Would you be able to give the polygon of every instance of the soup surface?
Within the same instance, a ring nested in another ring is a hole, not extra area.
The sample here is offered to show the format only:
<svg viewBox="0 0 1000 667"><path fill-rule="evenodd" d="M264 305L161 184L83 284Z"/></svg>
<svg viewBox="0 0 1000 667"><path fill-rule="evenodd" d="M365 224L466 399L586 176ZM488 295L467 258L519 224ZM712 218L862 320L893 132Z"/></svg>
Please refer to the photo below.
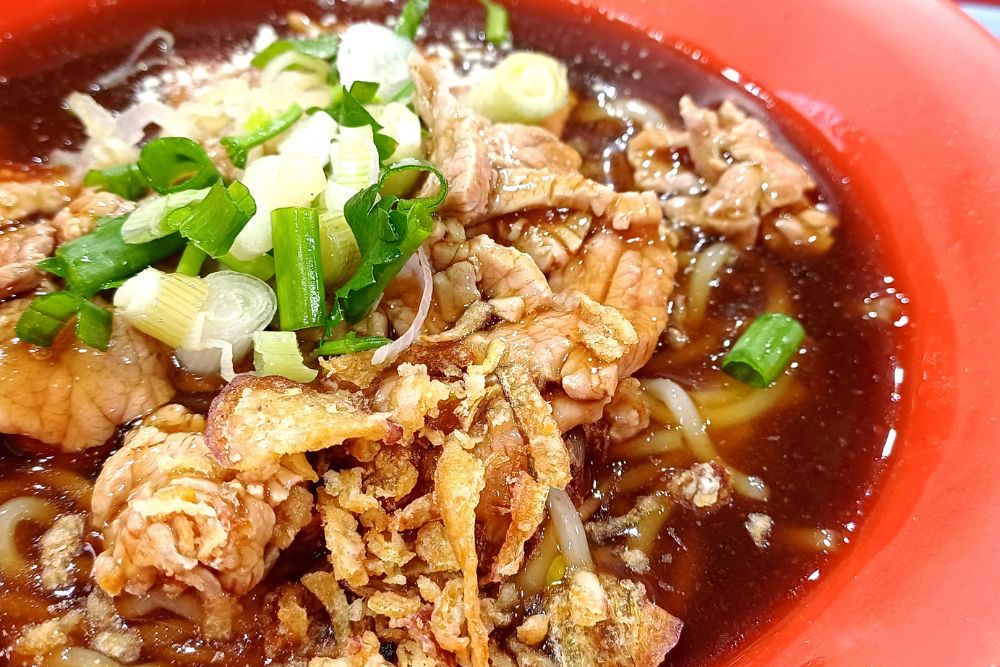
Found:
<svg viewBox="0 0 1000 667"><path fill-rule="evenodd" d="M862 522L894 443L906 301L878 253L874 233L841 176L748 94L660 46L613 26L553 19L519 7L504 42L487 43L479 3L433 6L415 40L433 74L425 81L411 59L416 92L399 91L399 105L417 112L419 154L444 171L452 190L433 213L435 231L362 317L321 334L322 327L294 327L303 351L355 334L400 339L422 311L421 265L435 276L420 340L379 367L365 349L330 358L307 390L243 374L226 389L224 361L209 369L145 336L117 295L111 348L100 353L63 330L48 350L12 338L31 295L61 289L66 276L49 275L22 289L5 285L0 346L0 424L6 424L0 476L0 533L12 539L0 554L0 650L12 664L85 664L97 654L124 664L380 664L481 664L480 640L496 663L705 665L738 649L821 580ZM128 48L79 59L0 88L0 156L9 161L0 188L26 198L12 183L58 182L63 201L19 215L7 201L1 244L52 220L59 246L59 216L121 216L133 206L80 204L80 159L57 154L95 147L95 120L84 129L62 102L79 90L111 110L158 102L203 120L191 125L226 183L243 180L262 211L267 199L251 176L256 161L287 155L273 135L240 168L218 138L259 129L295 102L314 100L312 51L278 69L251 65L249 58L273 40L255 21L192 28L131 55ZM480 145L498 123L510 123L508 152L523 162L493 172L513 179L530 159L517 122L546 128L542 162L570 150L574 182L526 206L501 200L525 181L490 191L492 214L466 214L462 137ZM555 112L529 122L492 107L490 82L513 52L549 52L566 65L570 93ZM739 382L722 367L750 324L765 314L784 314L805 331L765 389ZM331 13L269 17L280 33L315 39L361 21L396 24L397 8L338 7ZM590 379L581 385L533 366L550 355L570 360L591 333L613 349L594 344L579 357ZM352 156L343 141L352 122L330 111L341 127L317 206L334 209L328 185ZM346 76L344 39L332 67L321 57L321 108ZM165 492L198 508L186 520L138 507ZM482 126L449 127L464 111L435 113L451 97L487 118ZM581 308L592 308L592 328L564 339L552 333ZM280 320L287 316L277 225L273 255ZM404 200L434 192L434 175L422 176L394 193ZM383 115L391 98L361 99L391 137L399 128ZM133 143L170 135L158 111ZM225 538L192 516L229 513ZM241 111L208 131L204 120L229 103ZM543 473L563 455L570 475L559 484ZM148 264L173 273L182 245ZM124 374L99 360L126 345ZM99 426L72 421L89 408L106 415ZM244 269L209 259L195 274ZM594 205L609 192L650 194ZM142 554L162 548L185 555L176 561ZM235 354L235 371L253 371L251 356ZM339 432L329 423L345 412L357 419ZM345 298L327 283L327 303L354 305ZM403 404L422 414L412 429L403 417ZM126 75L94 84L124 61ZM484 393L470 409L475 372ZM599 619L569 612L592 604ZM444 391L432 409L421 400ZM588 288L595 271L607 285ZM378 153L376 167L396 162ZM254 432L267 442L252 450Z"/></svg>

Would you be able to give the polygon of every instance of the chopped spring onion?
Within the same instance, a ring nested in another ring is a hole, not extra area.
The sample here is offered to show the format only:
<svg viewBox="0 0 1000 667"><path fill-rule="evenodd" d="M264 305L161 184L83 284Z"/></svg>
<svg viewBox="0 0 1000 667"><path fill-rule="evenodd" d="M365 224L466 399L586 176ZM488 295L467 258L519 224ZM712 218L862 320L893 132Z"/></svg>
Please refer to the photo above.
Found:
<svg viewBox="0 0 1000 667"><path fill-rule="evenodd" d="M168 235L175 231L170 222L174 219L172 213L203 200L210 190L206 189L187 190L153 198L137 207L127 218L121 228L122 239L128 244L145 243ZM181 213L179 218L185 214Z"/></svg>
<svg viewBox="0 0 1000 667"><path fill-rule="evenodd" d="M202 267L209 255L192 243L189 243L186 247L179 260L176 269L176 273L184 275L196 277L200 275Z"/></svg>
<svg viewBox="0 0 1000 667"><path fill-rule="evenodd" d="M319 226L319 215L317 209L289 207L275 210L272 214L272 229L276 274L276 289L278 297L280 329L291 331L322 325L325 314L325 299Z"/></svg>
<svg viewBox="0 0 1000 667"><path fill-rule="evenodd" d="M190 139L181 137L166 137L151 141L143 147L138 162L138 167L153 189L162 194L168 194L185 190L208 188L221 177L205 150L197 143Z"/></svg>
<svg viewBox="0 0 1000 667"><path fill-rule="evenodd" d="M310 206L317 196L324 191L327 185L327 178L321 161L307 155L297 153L289 155L272 155L257 159L249 165L242 180L254 198L257 211L240 233L230 251L235 258L244 261L253 260L272 249L271 213L276 208Z"/></svg>
<svg viewBox="0 0 1000 667"><path fill-rule="evenodd" d="M243 127L244 132L251 133L260 130L269 124L272 120L272 116L268 111L261 107L257 107L247 118L244 122Z"/></svg>
<svg viewBox="0 0 1000 667"><path fill-rule="evenodd" d="M389 339L381 336L370 336L360 337L353 331L339 339L329 340L324 342L315 348L314 352L315 356L330 356L348 354L375 349L392 342Z"/></svg>
<svg viewBox="0 0 1000 667"><path fill-rule="evenodd" d="M254 57L250 64L257 68L263 68L277 57L291 50L309 57L324 61L331 61L336 58L340 44L340 40L338 36L330 34L309 38L286 39L273 42Z"/></svg>
<svg viewBox="0 0 1000 667"><path fill-rule="evenodd" d="M327 323L327 329L336 324L341 317L349 322L357 322L367 314L392 279L431 233L433 226L431 213L447 195L447 184L443 175L429 163L412 161L394 165L383 172L379 182L360 192L348 201L344 211L345 218L352 230L361 252L361 267L337 293L337 303L333 304ZM410 170L429 172L440 181L440 189L436 196L424 198L402 199L389 195L380 197L380 191L390 176Z"/></svg>
<svg viewBox="0 0 1000 667"><path fill-rule="evenodd" d="M236 272L248 274L264 281L271 279L275 274L274 258L268 254L262 255L252 260L244 261L235 258L231 253L222 257L218 258L219 263L229 269Z"/></svg>
<svg viewBox="0 0 1000 667"><path fill-rule="evenodd" d="M88 300L82 299L78 310L75 334L78 340L95 349L104 351L108 348L111 336L112 314L104 308Z"/></svg>
<svg viewBox="0 0 1000 667"><path fill-rule="evenodd" d="M208 296L208 285L203 279L178 273L168 274L150 267L126 281L115 293L114 304L125 319L134 327L172 347L178 347L184 342Z"/></svg>
<svg viewBox="0 0 1000 667"><path fill-rule="evenodd" d="M33 344L44 347L50 346L68 321L76 314L77 318L75 331L77 339L96 350L106 350L110 341L112 316L107 310L74 293L62 291L42 295L35 299L22 314L15 327L15 334L20 339Z"/></svg>
<svg viewBox="0 0 1000 667"><path fill-rule="evenodd" d="M256 205L246 186L238 181L232 182L227 188L219 181L211 188L201 202L191 207L190 213L185 217L173 223L180 234L212 257L220 257L227 254L243 228L256 212Z"/></svg>
<svg viewBox="0 0 1000 667"><path fill-rule="evenodd" d="M492 0L481 0L482 3L486 10L485 35L487 41L492 44L497 45L501 44L507 41L510 37L508 13L505 7L501 4Z"/></svg>
<svg viewBox="0 0 1000 667"><path fill-rule="evenodd" d="M371 126L363 125L359 127L341 127L340 138L330 146L330 160L332 167L332 173L326 193L325 202L328 210L335 212L343 211L344 205L357 192L375 183L379 177L380 156L374 141L374 134Z"/></svg>
<svg viewBox="0 0 1000 667"><path fill-rule="evenodd" d="M786 315L775 313L770 313L758 317L742 334L722 362L722 369L737 380L758 388L769 387L786 367L804 339L805 333L800 323L795 319Z"/></svg>
<svg viewBox="0 0 1000 667"><path fill-rule="evenodd" d="M396 27L397 34L411 40L415 38L418 29L430 5L430 0L407 0Z"/></svg>
<svg viewBox="0 0 1000 667"><path fill-rule="evenodd" d="M127 217L118 217L98 225L94 231L60 246L53 257L40 264L41 268L64 278L69 289L81 295L91 295L120 280L130 277L148 266L182 250L186 244L182 236L174 234L142 244L129 244L123 240L121 230Z"/></svg>
<svg viewBox="0 0 1000 667"><path fill-rule="evenodd" d="M387 160L387 164L394 164L404 160L413 159L419 160L425 157L422 128L419 117L406 105L396 102L392 102L379 109L373 110L373 114L379 123L384 126L383 133L398 142L396 149ZM384 185L383 192L403 196L412 189L420 175L418 171L407 171L392 175Z"/></svg>
<svg viewBox="0 0 1000 667"><path fill-rule="evenodd" d="M225 148L234 166L242 169L246 167L248 154L250 150L265 143L290 128L302 115L302 109L297 104L293 104L290 108L280 115L272 119L265 125L256 131L241 135L225 137L221 139L221 143Z"/></svg>
<svg viewBox="0 0 1000 667"><path fill-rule="evenodd" d="M357 80L378 83L380 93L383 99L392 99L410 80L408 61L410 56L416 49L412 41L405 36L399 35L383 25L367 22L353 24L341 33L341 42L337 62L337 66L342 84L349 89Z"/></svg>
<svg viewBox="0 0 1000 667"><path fill-rule="evenodd" d="M318 374L318 370L307 367L298 345L298 341L295 333L290 331L261 331L253 333L254 361L254 368L257 375L262 376L279 375L296 382L305 383L313 382Z"/></svg>
<svg viewBox="0 0 1000 667"><path fill-rule="evenodd" d="M288 135L278 146L278 154L287 155L298 153L312 156L320 160L325 168L330 158L329 147L338 134L338 124L327 112L320 110L304 118L291 129Z"/></svg>
<svg viewBox="0 0 1000 667"><path fill-rule="evenodd" d="M203 280L208 285L208 296L183 343L174 353L183 366L192 372L206 374L221 374L224 379L230 380L235 376L234 363L245 356L249 349L253 332L262 330L270 324L277 310L277 301L274 291L264 282L250 275L231 271L221 271L207 275Z"/></svg>
<svg viewBox="0 0 1000 667"><path fill-rule="evenodd" d="M541 53L521 51L510 54L469 93L468 102L478 111L494 122L537 123L566 106L569 92L566 66L552 57Z"/></svg>
<svg viewBox="0 0 1000 667"><path fill-rule="evenodd" d="M324 282L327 287L338 287L354 274L360 263L360 251L353 232L348 224L342 213L327 212L320 215L320 243Z"/></svg>
<svg viewBox="0 0 1000 667"><path fill-rule="evenodd" d="M135 163L112 167L100 170L92 170L87 173L84 179L84 186L99 188L118 195L129 200L137 200L144 196L149 190L149 184Z"/></svg>
<svg viewBox="0 0 1000 667"><path fill-rule="evenodd" d="M381 132L383 128L363 105L370 102L378 85L364 81L357 81L349 89L342 87L339 100L330 110L341 126L355 128L365 126L370 126L373 132L373 140L378 151L379 159L384 161L390 157L396 149L396 143L394 139Z"/></svg>
<svg viewBox="0 0 1000 667"><path fill-rule="evenodd" d="M63 291L59 291L40 296L33 300L28 308L22 313L15 327L15 333L18 338L32 344L44 347L50 346L64 326L77 312L81 298L75 294Z"/></svg>

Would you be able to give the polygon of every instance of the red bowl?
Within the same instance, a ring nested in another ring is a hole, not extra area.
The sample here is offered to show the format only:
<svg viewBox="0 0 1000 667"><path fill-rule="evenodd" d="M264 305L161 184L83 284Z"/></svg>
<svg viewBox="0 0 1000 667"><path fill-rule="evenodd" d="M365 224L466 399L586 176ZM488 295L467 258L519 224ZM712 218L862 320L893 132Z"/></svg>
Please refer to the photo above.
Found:
<svg viewBox="0 0 1000 667"><path fill-rule="evenodd" d="M905 352L902 415L889 470L855 542L791 608L725 664L787 666L991 665L1000 661L1000 523L993 509L1000 504L1000 475L996 471L1000 426L994 415L1000 393L1000 317L991 309L1000 285L1000 145L1000 45L949 4L938 0L770 0L761 3L742 0L604 0L598 3L557 0L514 0L553 11L624 23L744 85L793 126L802 145L818 147L852 182L891 266L910 298L911 336ZM0 74L11 76L38 66L38 54L50 50L54 34L62 52L90 51L137 35L170 16L173 23L226 17L235 3L177 0L165 6L152 0L4 0L0 7ZM88 23L86 32L71 27Z"/></svg>

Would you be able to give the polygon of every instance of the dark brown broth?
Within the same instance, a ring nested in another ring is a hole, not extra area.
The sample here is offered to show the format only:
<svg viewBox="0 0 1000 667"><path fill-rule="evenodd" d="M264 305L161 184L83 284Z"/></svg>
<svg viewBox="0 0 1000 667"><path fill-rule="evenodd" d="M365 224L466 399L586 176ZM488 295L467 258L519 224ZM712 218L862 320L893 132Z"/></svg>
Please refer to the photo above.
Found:
<svg viewBox="0 0 1000 667"><path fill-rule="evenodd" d="M762 476L772 488L772 500L765 506L737 499L732 506L705 518L679 511L658 540L653 574L643 578L660 603L686 621L681 641L666 663L675 666L703 665L735 649L788 607L789 601L802 593L831 561L829 555L776 546L761 552L750 540L742 524L748 511L767 511L781 527L834 528L849 536L864 511L884 464L880 451L895 417L893 371L900 339L891 326L864 317L862 303L870 293L884 291L882 268L868 223L816 151L811 153L827 199L836 203L842 222L833 251L818 260L788 261L761 250L748 253L720 283L703 329L732 333L735 321L760 313L769 281L778 276L788 282L794 310L809 334L808 351L796 376L807 389L804 399L753 423L752 427L711 433L721 451L727 455L741 469ZM620 25L597 28L562 18L554 30L552 16L541 17L522 7L512 17L517 45L549 51L569 61L574 85L585 92L597 82L617 85L619 94L640 96L658 104L670 115L682 93L692 93L698 102L712 105L728 97L760 113L760 106L748 94L655 44L641 44ZM97 56L78 59L38 76L0 86L0 158L27 163L79 140L79 127L59 106L65 95L118 63L129 50L124 47ZM569 130L602 157L591 161L589 176L628 187L620 152L628 125L610 119L594 126L576 125ZM724 334L708 356L679 363L680 354L662 350L642 375L665 375L690 386L715 381ZM93 477L105 451L33 462L13 448L3 449L0 481L21 480L28 486L27 466L59 465ZM283 573L277 570L248 601L242 637L229 644L212 646L225 654L217 664L247 664L247 656L260 655L259 625L252 621L264 593ZM252 33L251 23L235 21L223 31L204 25L180 38L181 52L197 55L223 52ZM478 3L458 2L435 5L430 14L431 37L446 39L450 26L478 27ZM0 614L0 645L9 646L22 623L38 620L38 606L29 611ZM167 647L161 654L182 663L203 657L199 640ZM32 584L2 582L2 595L41 595ZM98 101L115 107L128 103L126 92L99 92ZM261 3L251 3L243 14L266 18ZM163 634L164 625L149 623L142 631ZM631 498L619 498L612 509L622 511ZM613 467L614 461L593 461L599 468ZM682 598L674 588L687 586L691 592ZM310 554L308 541L299 548ZM156 657L149 647L143 657Z"/></svg>

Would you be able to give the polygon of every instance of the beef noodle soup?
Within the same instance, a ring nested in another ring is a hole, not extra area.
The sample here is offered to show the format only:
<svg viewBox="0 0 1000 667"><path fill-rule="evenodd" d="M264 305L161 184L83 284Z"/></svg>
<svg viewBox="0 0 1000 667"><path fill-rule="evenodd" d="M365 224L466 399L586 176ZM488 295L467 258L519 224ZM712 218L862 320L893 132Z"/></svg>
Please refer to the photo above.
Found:
<svg viewBox="0 0 1000 667"><path fill-rule="evenodd" d="M76 60L0 87L0 397L0 589L0 652L12 665L704 665L735 651L815 585L860 528L895 436L906 303L847 184L747 93L619 27L588 25L480 3L405 6L345 7L184 34L155 31L128 49Z"/></svg>

